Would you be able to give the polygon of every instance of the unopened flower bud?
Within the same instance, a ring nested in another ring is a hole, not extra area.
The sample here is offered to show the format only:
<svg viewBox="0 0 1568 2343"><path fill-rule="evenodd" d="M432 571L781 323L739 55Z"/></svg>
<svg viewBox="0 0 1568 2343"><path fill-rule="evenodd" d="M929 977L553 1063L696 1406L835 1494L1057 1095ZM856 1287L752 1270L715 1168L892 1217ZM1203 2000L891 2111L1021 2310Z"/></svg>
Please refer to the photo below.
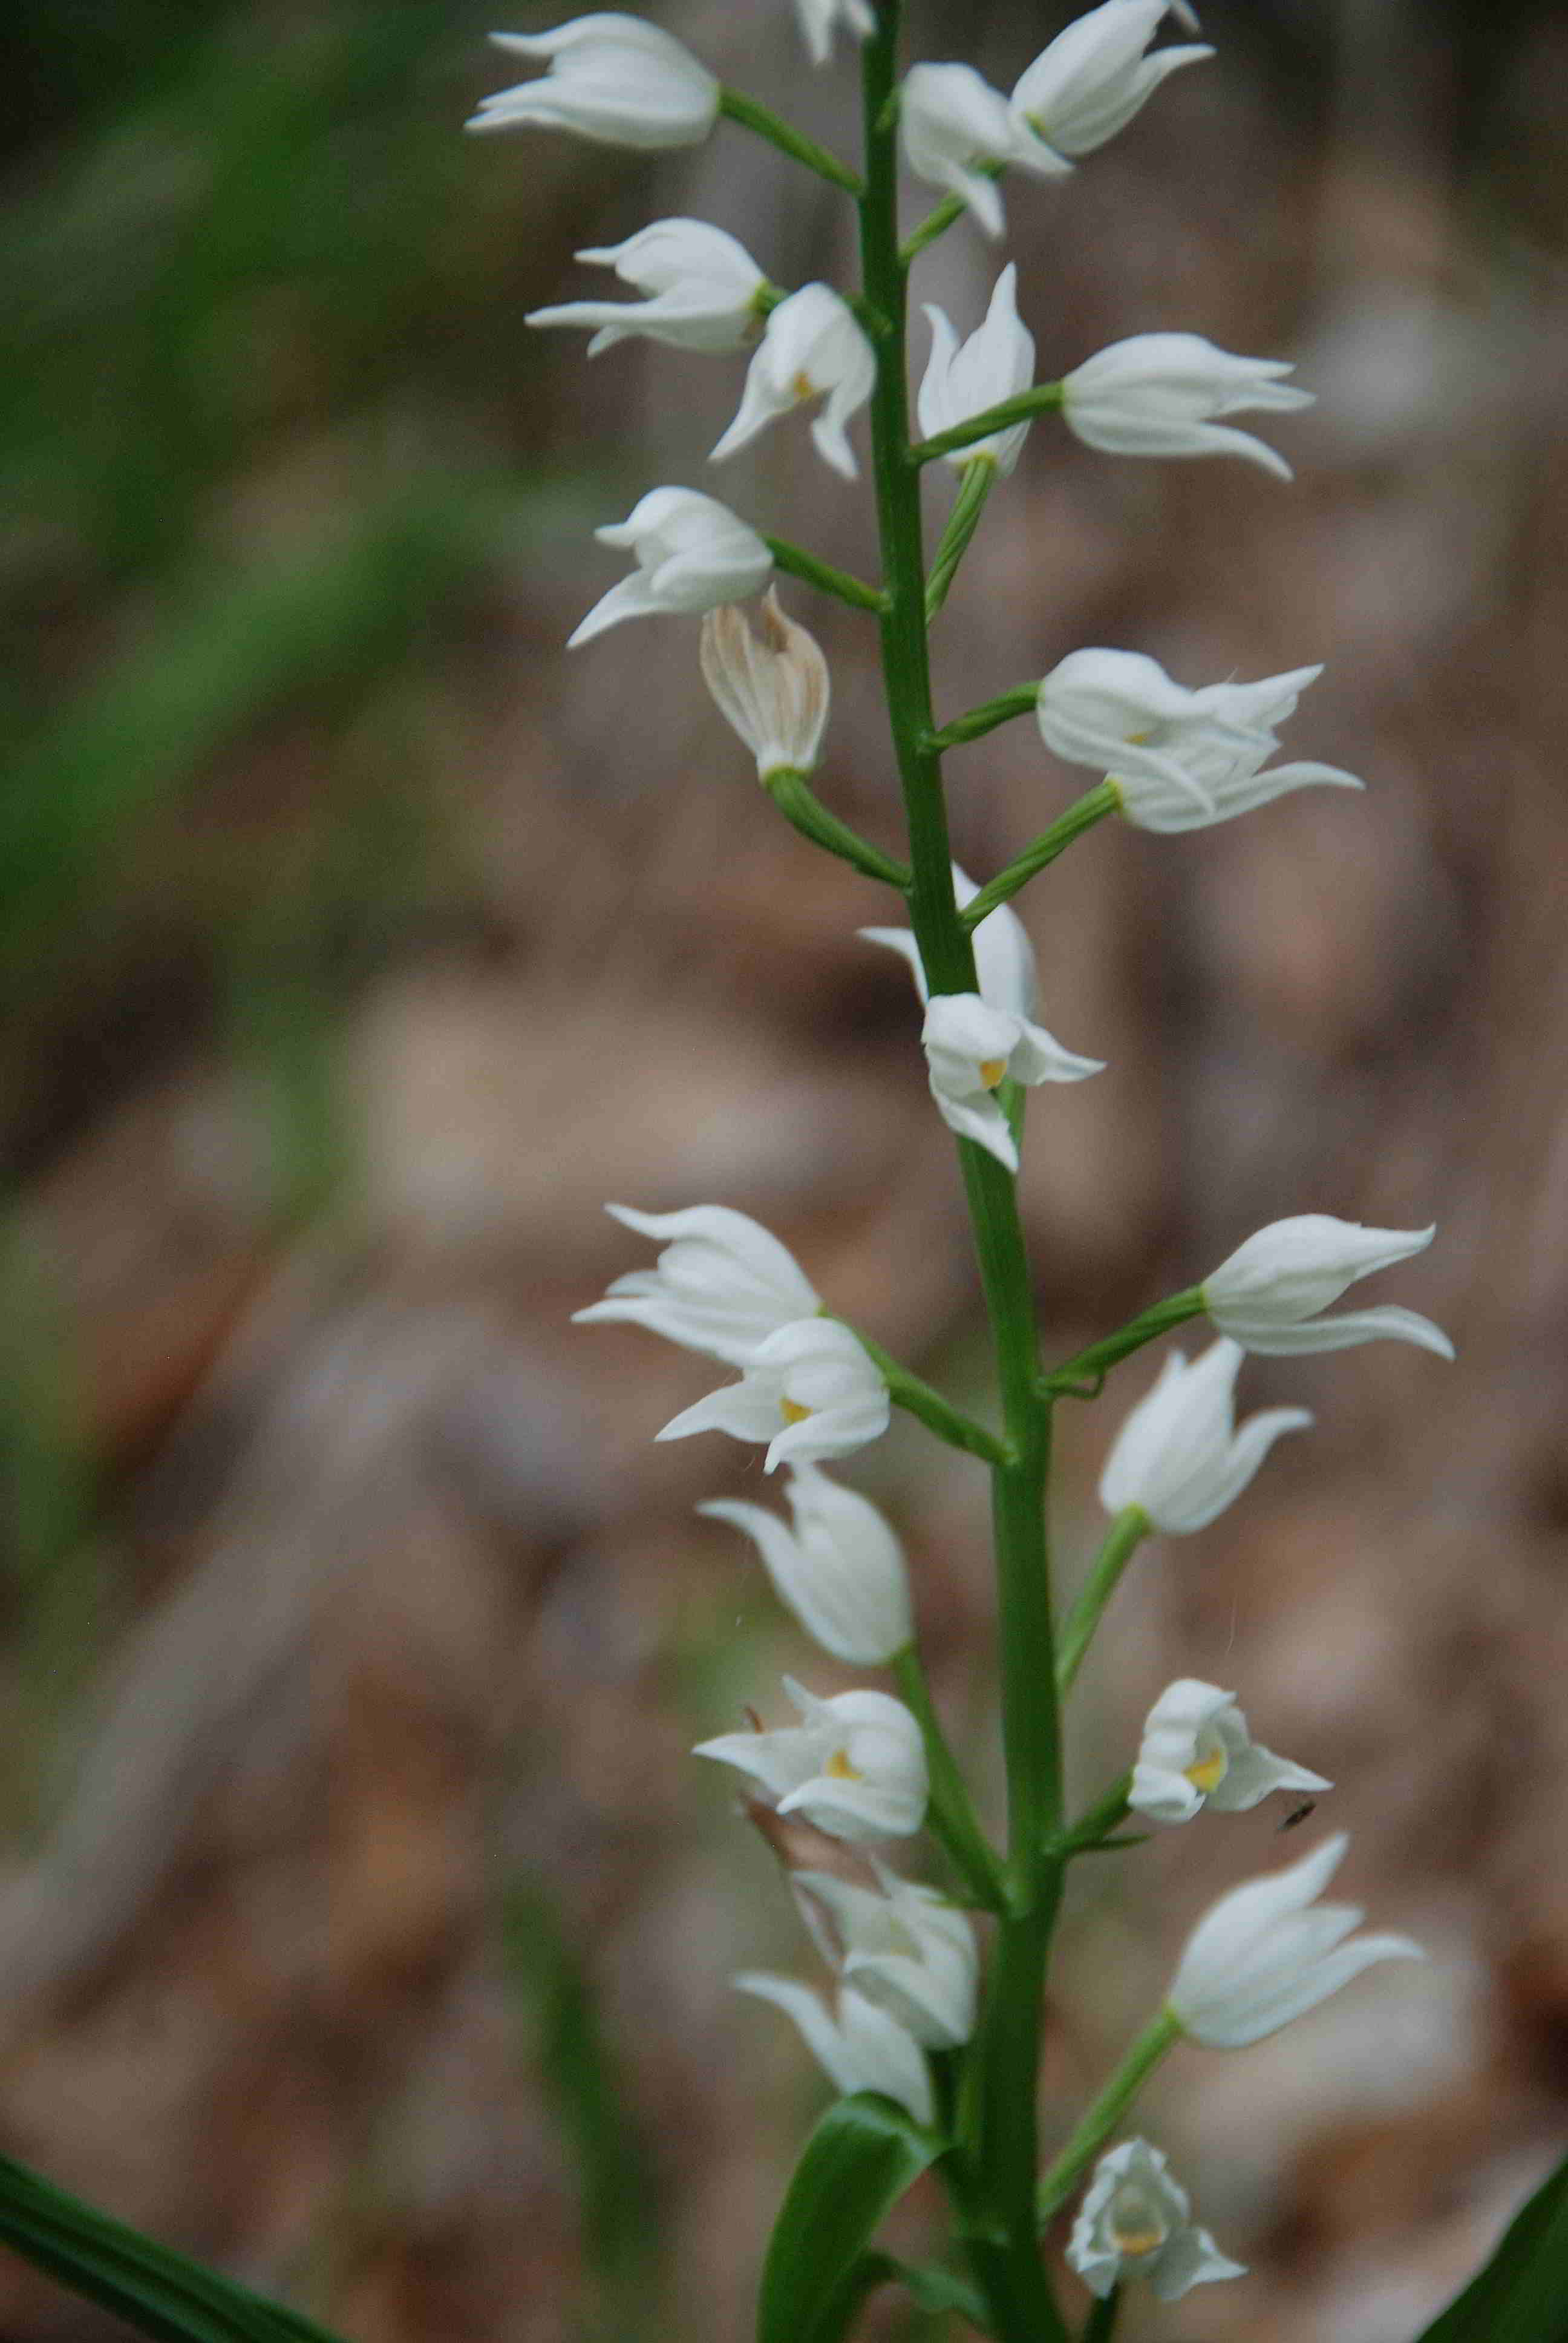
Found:
<svg viewBox="0 0 1568 2343"><path fill-rule="evenodd" d="M875 29L875 16L869 0L796 0L797 15L814 65L820 66L829 61L836 32L843 27L857 40L867 38Z"/></svg>
<svg viewBox="0 0 1568 2343"><path fill-rule="evenodd" d="M1204 1282L1200 1291L1212 1323L1247 1350L1267 1356L1332 1351L1386 1337L1402 1340L1452 1360L1454 1348L1444 1332L1421 1314L1392 1304L1325 1317L1320 1314L1358 1279L1417 1254L1430 1245L1435 1230L1393 1231L1371 1228L1322 1214L1303 1214L1271 1223L1244 1242Z"/></svg>
<svg viewBox="0 0 1568 2343"><path fill-rule="evenodd" d="M693 146L707 138L718 116L721 85L678 40L652 24L624 12L596 12L538 35L492 34L495 45L531 60L543 58L549 68L544 77L487 96L466 126L474 131L492 131L530 126L565 130L601 143L648 150Z"/></svg>
<svg viewBox="0 0 1568 2343"><path fill-rule="evenodd" d="M894 2017L848 1983L839 1987L832 2012L818 1993L799 1981L765 1972L746 1972L734 1977L736 1988L783 2009L840 2095L872 2091L900 2103L918 2124L930 2125L934 2119L934 2098L927 2063L917 2042Z"/></svg>
<svg viewBox="0 0 1568 2343"><path fill-rule="evenodd" d="M900 1878L873 1855L874 1890L825 1873L795 1871L790 1881L803 1917L824 1958L860 1992L898 2020L925 2048L956 2048L972 2036L976 2018L978 1957L973 1930L966 1915L931 1887Z"/></svg>
<svg viewBox="0 0 1568 2343"><path fill-rule="evenodd" d="M574 1322L623 1322L638 1324L678 1344L732 1364L742 1364L779 1328L808 1317L819 1308L819 1298L788 1249L757 1221L728 1207L703 1204L660 1215L610 1203L604 1208L612 1217L638 1233L665 1242L654 1269L628 1272L612 1282L605 1299L574 1313Z"/></svg>
<svg viewBox="0 0 1568 2343"><path fill-rule="evenodd" d="M1214 55L1208 45L1175 46L1145 55L1147 46L1167 12L1170 0L1103 0L1103 4L1071 23L1023 73L1011 94L1011 108L1058 154L1074 158L1099 147L1126 126L1171 72Z"/></svg>
<svg viewBox="0 0 1568 2343"><path fill-rule="evenodd" d="M834 1483L813 1466L798 1464L786 1489L793 1527L760 1506L729 1500L709 1501L698 1508L705 1515L732 1523L753 1540L777 1593L812 1636L835 1657L855 1664L885 1664L911 1642L913 1631L907 1572L901 1544L878 1508L867 1497Z"/></svg>
<svg viewBox="0 0 1568 2343"><path fill-rule="evenodd" d="M1300 1407L1266 1410L1250 1417L1237 1432L1234 1418L1234 1387L1244 1353L1240 1344L1221 1338L1191 1364L1179 1350L1168 1356L1157 1383L1124 1420L1106 1462L1100 1485L1101 1503L1113 1514L1136 1504L1157 1530L1175 1535L1197 1531L1213 1521L1249 1484L1275 1441L1285 1433L1312 1425L1312 1414Z"/></svg>
<svg viewBox="0 0 1568 2343"><path fill-rule="evenodd" d="M762 327L757 297L769 281L738 240L715 226L684 217L655 222L616 246L585 248L575 255L578 260L613 267L617 275L648 297L640 302L589 300L556 305L528 313L524 322L537 327L571 327L595 329L587 351L590 358L626 337L640 337L695 353L728 353L746 347Z"/></svg>
<svg viewBox="0 0 1568 2343"><path fill-rule="evenodd" d="M1001 235L1005 220L995 176L1012 164L1042 176L1060 176L1073 168L1069 161L1044 145L1002 96L971 67L961 64L918 64L905 76L900 97L900 127L905 158L914 176L960 198L992 238Z"/></svg>
<svg viewBox="0 0 1568 2343"><path fill-rule="evenodd" d="M600 598L568 638L568 648L577 647L626 618L659 613L697 614L759 592L770 576L773 558L764 540L725 505L701 492L665 486L644 496L623 524L600 528L594 533L601 543L634 550L638 568Z"/></svg>
<svg viewBox="0 0 1568 2343"><path fill-rule="evenodd" d="M1033 337L1019 317L1016 304L1017 265L1010 263L998 277L984 323L961 344L947 315L934 304L925 305L933 337L930 360L917 396L921 434L933 438L1031 387L1036 352ZM990 458L1003 477L1013 469L1030 427L1027 420L950 452L943 460L960 471L975 459Z"/></svg>
<svg viewBox="0 0 1568 2343"><path fill-rule="evenodd" d="M829 708L829 673L819 645L807 628L785 615L772 588L760 602L759 630L754 633L743 610L730 604L706 614L700 638L700 662L704 679L719 710L755 757L760 779L781 769L809 774L817 762Z"/></svg>

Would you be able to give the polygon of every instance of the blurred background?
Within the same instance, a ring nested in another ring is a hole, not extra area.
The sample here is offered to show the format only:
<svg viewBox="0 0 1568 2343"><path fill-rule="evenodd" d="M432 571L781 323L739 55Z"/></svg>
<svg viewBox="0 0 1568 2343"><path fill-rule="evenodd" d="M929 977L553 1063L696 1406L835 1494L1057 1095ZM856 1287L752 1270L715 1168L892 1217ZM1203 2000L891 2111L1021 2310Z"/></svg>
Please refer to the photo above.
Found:
<svg viewBox="0 0 1568 2343"><path fill-rule="evenodd" d="M854 930L886 900L785 829L697 679L694 626L628 626L568 659L561 645L622 558L590 533L650 485L715 486L832 559L874 567L869 505L829 476L787 421L716 482L704 454L733 411L743 367L633 343L588 366L578 336L528 334L524 312L608 289L572 251L689 212L737 233L776 280L850 282L841 199L723 126L707 146L642 159L541 134L460 135L477 98L519 76L485 46L493 11L408 0L24 0L2 29L0 538L9 779L0 806L1 2113L5 2146L136 2223L269 2287L364 2343L741 2337L771 2211L825 2086L777 2013L739 2001L731 1971L759 1964L810 1974L773 1856L688 1748L752 1703L778 1721L780 1667L844 1682L769 1600L749 1547L692 1506L763 1489L757 1453L719 1439L651 1444L662 1422L719 1378L704 1361L568 1315L647 1253L600 1202L725 1202L762 1217L868 1330L970 1405L989 1406L982 1329L949 1139L929 1106L906 972ZM1241 822L1163 841L1115 824L1021 898L1041 964L1043 1016L1068 1046L1105 1057L1094 1083L1037 1100L1023 1189L1050 1353L1062 1354L1211 1267L1265 1222L1305 1209L1396 1226L1437 1221L1433 1251L1372 1292L1431 1312L1455 1334L1453 1369L1392 1344L1291 1363L1257 1362L1246 1404L1305 1402L1318 1413L1212 1529L1143 1553L1081 1684L1073 1779L1085 1798L1127 1763L1140 1721L1179 1673L1237 1687L1260 1736L1342 1785L1298 1838L1271 1808L1079 1869L1050 2012L1045 2120L1064 2126L1159 1991L1185 1931L1211 1896L1349 1825L1345 1878L1427 1948L1245 2056L1180 2052L1153 2088L1141 2127L1172 2153L1225 2248L1252 2267L1158 2315L1132 2306L1126 2331L1171 2343L1405 2343L1487 2250L1568 2135L1568 23L1546 0L1211 0L1214 64L1181 75L1065 186L1009 185L1023 309L1051 377L1124 333L1181 327L1299 364L1312 413L1271 435L1297 465L1292 489L1231 465L1097 458L1042 423L994 500L935 639L939 709L950 715L1093 642L1141 649L1191 684L1324 661L1288 752L1352 768L1366 797L1304 794ZM908 1541L930 1666L953 1733L997 1810L984 1476L906 1421L846 1476L883 1502ZM785 0L657 12L725 75L852 153L848 64L813 78ZM866 621L786 588L834 668L835 713L820 788L890 848L900 828ZM1047 824L1083 783L1010 727L949 760L959 851L978 876ZM914 53L975 62L1008 85L1067 13L1019 0L916 0ZM1098 1543L1094 1481L1152 1357L1121 1369L1096 1408L1063 1408L1056 1528L1064 1587ZM0 2267L6 2343L98 2343L121 2330L19 2266ZM963 332L1001 256L964 222L920 265ZM867 2332L930 2338L889 2297ZM917 2242L936 2213L918 2194L899 2217Z"/></svg>

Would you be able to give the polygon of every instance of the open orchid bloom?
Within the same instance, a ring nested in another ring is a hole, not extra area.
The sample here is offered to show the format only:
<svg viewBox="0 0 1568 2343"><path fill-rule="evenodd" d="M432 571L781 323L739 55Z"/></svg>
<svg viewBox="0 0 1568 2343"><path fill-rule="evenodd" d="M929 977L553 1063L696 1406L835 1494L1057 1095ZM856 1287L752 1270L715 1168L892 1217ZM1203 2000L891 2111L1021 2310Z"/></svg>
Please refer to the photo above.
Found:
<svg viewBox="0 0 1568 2343"><path fill-rule="evenodd" d="M915 1833L924 1819L929 1789L925 1752L919 1725L904 1704L876 1690L857 1690L822 1699L787 1676L784 1686L801 1720L796 1726L729 1734L702 1743L694 1753L732 1765L772 1796L781 1815L799 1815L829 1835L858 1842Z"/></svg>
<svg viewBox="0 0 1568 2343"><path fill-rule="evenodd" d="M1197 2284L1244 2275L1245 2268L1221 2253L1209 2232L1190 2220L1190 2197L1170 2173L1166 2156L1139 2137L1122 2143L1100 2157L1065 2251L1070 2264L1097 2297L1103 2298L1117 2286L1134 2278L1147 2281L1159 2300L1174 2302Z"/></svg>
<svg viewBox="0 0 1568 2343"><path fill-rule="evenodd" d="M548 69L543 77L484 98L466 127L480 133L529 126L564 130L597 142L641 149L673 148L699 144L708 136L718 116L721 85L678 40L645 20L619 11L587 15L540 35L492 34L495 45L529 60L544 60Z"/></svg>
<svg viewBox="0 0 1568 2343"><path fill-rule="evenodd" d="M1199 1680L1182 1677L1169 1685L1148 1713L1128 1799L1132 1809L1161 1825L1176 1825L1191 1820L1206 1806L1222 1814L1250 1811L1275 1790L1322 1792L1333 1787L1330 1781L1253 1742L1232 1694Z"/></svg>

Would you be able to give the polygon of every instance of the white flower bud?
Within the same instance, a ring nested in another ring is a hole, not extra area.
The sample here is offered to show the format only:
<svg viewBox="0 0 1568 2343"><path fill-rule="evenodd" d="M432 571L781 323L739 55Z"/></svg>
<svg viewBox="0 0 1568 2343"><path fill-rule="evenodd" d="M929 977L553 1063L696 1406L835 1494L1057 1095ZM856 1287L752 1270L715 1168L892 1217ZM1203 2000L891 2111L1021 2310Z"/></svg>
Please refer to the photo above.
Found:
<svg viewBox="0 0 1568 2343"><path fill-rule="evenodd" d="M752 1538L777 1594L813 1637L835 1657L854 1664L883 1665L910 1644L914 1633L903 1548L890 1526L872 1502L808 1465L797 1466L785 1491L794 1521L792 1528L759 1506L730 1500L709 1501L697 1509L705 1515L731 1523Z"/></svg>
<svg viewBox="0 0 1568 2343"><path fill-rule="evenodd" d="M919 64L911 68L901 85L900 126L905 159L915 176L963 200L989 236L1000 236L1005 220L994 174L1012 164L1046 177L1070 172L1072 165L1042 144L1003 97L972 68L963 64Z"/></svg>
<svg viewBox="0 0 1568 2343"><path fill-rule="evenodd" d="M1311 1412L1296 1407L1263 1411L1248 1419L1238 1433L1234 1423L1234 1386L1244 1353L1238 1343L1221 1338L1191 1365L1179 1350L1169 1356L1154 1386L1126 1417L1110 1452L1100 1483L1101 1501L1111 1514L1136 1504L1155 1528L1171 1535L1195 1532L1214 1520L1250 1483L1274 1442L1285 1433L1312 1425Z"/></svg>
<svg viewBox="0 0 1568 2343"><path fill-rule="evenodd" d="M606 12L588 15L539 35L492 34L496 46L531 60L545 59L549 69L544 77L487 96L466 127L488 132L527 125L564 130L602 143L646 150L692 146L707 138L718 116L721 85L679 41L656 26L627 13Z"/></svg>
<svg viewBox="0 0 1568 2343"><path fill-rule="evenodd" d="M1422 1957L1421 1947L1401 1934L1372 1934L1347 1943L1364 1915L1357 1907L1326 1905L1309 1911L1337 1869L1349 1843L1341 1833L1286 1870L1252 1880L1221 1896L1195 1928L1181 1956L1167 2001L1170 2011L1190 2039L1212 2047L1242 2047L1272 2033L1332 1995L1366 1968L1387 1958Z"/></svg>
<svg viewBox="0 0 1568 2343"><path fill-rule="evenodd" d="M757 296L769 281L738 240L715 226L684 217L655 222L613 247L586 247L575 256L579 261L611 266L620 278L648 297L640 302L578 301L538 309L526 317L525 323L538 327L568 327L595 329L587 351L590 358L621 340L638 336L688 351L727 354L749 346L761 327Z"/></svg>
<svg viewBox="0 0 1568 2343"><path fill-rule="evenodd" d="M1401 1307L1386 1305L1326 1318L1317 1315L1341 1296L1353 1281L1422 1252L1432 1242L1435 1227L1412 1232L1380 1230L1320 1214L1304 1214L1272 1222L1244 1242L1201 1285L1204 1306L1215 1325L1248 1351L1269 1356L1332 1351L1386 1337L1403 1340L1448 1360L1454 1349L1447 1335L1428 1319Z"/></svg>
<svg viewBox="0 0 1568 2343"><path fill-rule="evenodd" d="M823 460L846 478L857 478L857 464L844 428L848 419L869 399L876 379L876 358L870 344L843 297L825 284L812 283L787 297L768 314L761 343L751 359L737 416L711 451L710 460L723 461L758 436L767 425L811 398L821 397L826 404L810 426L812 437Z"/></svg>
<svg viewBox="0 0 1568 2343"><path fill-rule="evenodd" d="M701 671L719 709L755 757L760 779L780 769L809 773L817 763L829 708L829 675L822 650L809 630L784 614L773 588L761 602L759 631L754 634L744 613L732 604L708 613L703 621L700 643Z"/></svg>
<svg viewBox="0 0 1568 2343"><path fill-rule="evenodd" d="M929 1793L925 1752L918 1722L904 1704L883 1692L859 1689L821 1700L788 1676L784 1686L802 1722L797 1726L729 1734L699 1745L694 1754L733 1766L774 1798L780 1815L799 1815L825 1833L853 1843L913 1834L922 1825Z"/></svg>
<svg viewBox="0 0 1568 2343"><path fill-rule="evenodd" d="M1130 122L1162 82L1179 67L1213 55L1206 45L1176 46L1146 56L1144 52L1168 10L1170 0L1104 0L1104 4L1072 22L1025 71L1012 91L1011 108L1058 154L1074 158L1101 146Z"/></svg>
<svg viewBox="0 0 1568 2343"><path fill-rule="evenodd" d="M722 503L699 492L665 486L645 494L624 523L595 530L599 542L634 550L638 568L600 598L568 638L568 648L577 647L627 618L659 613L698 614L760 591L770 575L773 558L762 538Z"/></svg>
<svg viewBox="0 0 1568 2343"><path fill-rule="evenodd" d="M1190 2221L1190 2197L1169 2173L1167 2157L1139 2137L1121 2144L1100 2158L1066 2249L1067 2260L1097 2297L1106 2298L1117 2285L1137 2278L1147 2280L1159 2300L1174 2302L1199 2283L1241 2276L1246 2268L1220 2253L1210 2232Z"/></svg>
<svg viewBox="0 0 1568 2343"><path fill-rule="evenodd" d="M922 436L933 438L1032 386L1035 353L1034 338L1019 318L1016 305L1017 266L1010 263L997 279L984 323L961 344L945 313L935 305L925 305L933 337L930 360L918 394L918 413ZM943 460L960 471L976 458L989 458L1004 478L1012 471L1030 427L1027 420L949 453Z"/></svg>
<svg viewBox="0 0 1568 2343"><path fill-rule="evenodd" d="M886 1382L856 1336L836 1321L817 1317L784 1326L763 1342L744 1365L742 1381L711 1393L678 1415L655 1436L662 1442L718 1429L741 1440L769 1443L764 1469L770 1472L785 1460L805 1463L847 1454L883 1434L890 1418L890 1400Z"/></svg>
<svg viewBox="0 0 1568 2343"><path fill-rule="evenodd" d="M1010 1172L1018 1171L1018 1151L1006 1116L995 1092L1008 1080L1033 1087L1046 1082L1076 1081L1103 1070L1103 1062L1073 1055L1041 1027L988 1004L980 993L935 996L929 1001L921 1037L928 1061L930 1089L943 1121L959 1135L984 1147Z"/></svg>
<svg viewBox="0 0 1568 2343"><path fill-rule="evenodd" d="M1252 1742L1233 1694L1198 1680L1183 1678L1170 1684L1147 1715L1128 1802L1134 1810L1161 1825L1178 1825L1192 1819L1206 1805L1222 1814L1250 1811L1275 1790L1319 1792L1332 1788L1332 1783Z"/></svg>
<svg viewBox="0 0 1568 2343"><path fill-rule="evenodd" d="M625 1322L638 1324L680 1345L733 1364L742 1364L779 1328L809 1316L819 1307L819 1297L784 1244L749 1216L721 1206L703 1205L656 1215L609 1203L610 1216L641 1234L668 1241L654 1270L628 1272L612 1282L605 1299L574 1313L574 1322Z"/></svg>
<svg viewBox="0 0 1568 2343"><path fill-rule="evenodd" d="M971 934L980 994L988 1006L1004 1011L1021 1021L1031 1021L1038 999L1037 970L1027 931L1010 906L1003 904L987 915ZM908 962L922 1005L930 998L917 940L910 929L872 927L857 930L860 937L893 950ZM956 863L952 867L955 899L960 910L969 907L980 890Z"/></svg>
<svg viewBox="0 0 1568 2343"><path fill-rule="evenodd" d="M775 2005L789 2017L838 2091L845 2096L862 2091L882 2094L902 2106L916 2122L929 2126L934 2119L934 2099L925 2058L911 2036L885 2011L847 1984L839 1989L831 2014L817 1993L798 1981L768 1973L747 1972L734 1977L736 1988Z"/></svg>
<svg viewBox="0 0 1568 2343"><path fill-rule="evenodd" d="M790 1881L805 1922L823 1956L853 1987L881 2007L927 2049L956 2048L970 2037L976 2021L978 1956L972 1926L965 1914L929 1886L898 1878L874 1855L870 1862L879 1885L873 1890L825 1873L793 1872Z"/></svg>
<svg viewBox="0 0 1568 2343"><path fill-rule="evenodd" d="M867 38L875 29L875 16L869 0L796 0L797 15L814 65L819 67L829 61L836 32L842 27L856 40Z"/></svg>
<svg viewBox="0 0 1568 2343"><path fill-rule="evenodd" d="M1293 476L1284 459L1256 437L1214 419L1247 410L1289 411L1312 404L1312 395L1278 379L1292 371L1290 362L1241 357L1221 350L1202 337L1188 333L1151 333L1130 337L1101 350L1064 377L1062 385L1064 419L1082 442L1108 453L1172 457L1231 454L1247 458L1287 481Z"/></svg>

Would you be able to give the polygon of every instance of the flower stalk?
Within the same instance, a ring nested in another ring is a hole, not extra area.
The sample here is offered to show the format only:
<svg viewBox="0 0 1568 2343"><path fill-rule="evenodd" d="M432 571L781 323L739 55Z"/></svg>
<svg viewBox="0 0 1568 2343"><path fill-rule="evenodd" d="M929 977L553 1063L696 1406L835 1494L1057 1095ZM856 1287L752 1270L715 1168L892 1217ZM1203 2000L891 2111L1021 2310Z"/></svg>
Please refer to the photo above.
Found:
<svg viewBox="0 0 1568 2343"><path fill-rule="evenodd" d="M1071 1687L1098 1626L1129 1562L1151 1526L1141 1505L1130 1504L1118 1514L1061 1628L1056 1660L1058 1694L1063 1699Z"/></svg>
<svg viewBox="0 0 1568 2343"><path fill-rule="evenodd" d="M1162 2007L1132 2043L1118 2068L1080 2121L1070 2137L1038 2183L1037 2213L1041 2227L1046 2225L1071 2195L1079 2178L1121 2122L1147 2079L1181 2036L1181 2026L1168 2008Z"/></svg>
<svg viewBox="0 0 1568 2343"><path fill-rule="evenodd" d="M758 100L728 85L721 88L719 99L719 114L755 134L830 184L851 196L859 196L863 185L858 175L828 150Z"/></svg>

